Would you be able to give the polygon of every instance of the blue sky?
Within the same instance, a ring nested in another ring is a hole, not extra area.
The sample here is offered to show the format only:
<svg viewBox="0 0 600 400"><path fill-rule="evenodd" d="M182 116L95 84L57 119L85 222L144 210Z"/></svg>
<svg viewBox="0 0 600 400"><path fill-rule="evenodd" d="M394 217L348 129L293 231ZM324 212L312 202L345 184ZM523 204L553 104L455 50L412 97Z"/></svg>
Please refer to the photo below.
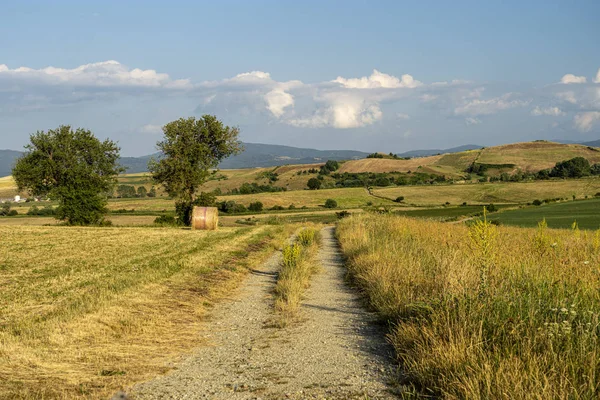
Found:
<svg viewBox="0 0 600 400"><path fill-rule="evenodd" d="M341 148L399 152L416 148L437 148L469 143L488 145L520 140L549 139L593 140L600 138L600 44L599 1L530 1L524 2L452 1L324 1L116 2L25 2L3 4L0 14L0 148L21 149L31 132L68 124L90 128L99 136L119 140L124 155L141 155L153 152L162 124L179 117L214 113L229 124L240 126L245 141L323 148Z"/></svg>

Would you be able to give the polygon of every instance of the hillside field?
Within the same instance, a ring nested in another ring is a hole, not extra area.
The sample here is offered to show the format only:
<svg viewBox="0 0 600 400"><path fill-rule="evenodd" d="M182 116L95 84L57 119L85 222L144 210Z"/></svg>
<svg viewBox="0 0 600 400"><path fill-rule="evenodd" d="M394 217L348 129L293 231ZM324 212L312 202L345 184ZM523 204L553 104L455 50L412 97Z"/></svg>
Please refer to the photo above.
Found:
<svg viewBox="0 0 600 400"><path fill-rule="evenodd" d="M0 226L0 288L0 398L107 398L118 389L132 382L151 378L167 371L166 365L193 347L198 346L197 333L206 311L214 299L230 291L244 275L247 269L259 263L296 228L280 225L239 228L225 228L215 232L202 232L169 228L99 228Z"/></svg>

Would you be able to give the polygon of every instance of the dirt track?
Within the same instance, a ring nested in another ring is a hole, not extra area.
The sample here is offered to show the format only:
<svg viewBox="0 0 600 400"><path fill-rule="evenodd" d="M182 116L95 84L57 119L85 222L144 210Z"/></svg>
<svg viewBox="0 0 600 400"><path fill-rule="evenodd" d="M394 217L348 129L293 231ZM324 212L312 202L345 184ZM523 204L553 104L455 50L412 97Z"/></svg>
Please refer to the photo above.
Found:
<svg viewBox="0 0 600 400"><path fill-rule="evenodd" d="M386 384L393 375L390 365L392 350L386 343L382 329L374 323L375 316L362 308L357 296L344 282L344 269L332 226L322 229L323 244L319 256L324 269L315 276L303 302L302 321L282 330L268 325L273 313L271 292L274 286L280 255L276 254L258 270L254 271L234 297L215 306L201 341L207 340L213 345L200 348L169 374L134 387L131 394L133 399L239 399L320 398L334 399L365 398L374 399L395 398Z"/></svg>

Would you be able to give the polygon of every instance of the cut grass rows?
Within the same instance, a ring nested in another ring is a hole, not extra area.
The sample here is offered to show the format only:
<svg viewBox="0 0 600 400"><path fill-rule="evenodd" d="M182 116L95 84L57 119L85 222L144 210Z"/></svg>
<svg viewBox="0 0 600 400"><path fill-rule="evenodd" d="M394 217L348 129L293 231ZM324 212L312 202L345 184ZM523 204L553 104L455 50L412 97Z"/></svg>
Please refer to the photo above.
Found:
<svg viewBox="0 0 600 400"><path fill-rule="evenodd" d="M238 283L248 268L260 263L273 248L280 245L293 228L281 226L262 226L253 228L224 229L216 232L195 232L178 229L27 227L1 227L0 274L0 398L106 398L117 389L166 371L168 362L195 346L201 345L197 339L203 316L214 300Z"/></svg>
<svg viewBox="0 0 600 400"><path fill-rule="evenodd" d="M497 227L481 220L470 227L401 217L363 214L342 220L338 227L338 234L352 276L365 293L370 303L393 328L391 338L406 376L406 393L454 399L592 399L600 396L600 277L600 231L548 230L544 224L536 229L527 228Z"/></svg>

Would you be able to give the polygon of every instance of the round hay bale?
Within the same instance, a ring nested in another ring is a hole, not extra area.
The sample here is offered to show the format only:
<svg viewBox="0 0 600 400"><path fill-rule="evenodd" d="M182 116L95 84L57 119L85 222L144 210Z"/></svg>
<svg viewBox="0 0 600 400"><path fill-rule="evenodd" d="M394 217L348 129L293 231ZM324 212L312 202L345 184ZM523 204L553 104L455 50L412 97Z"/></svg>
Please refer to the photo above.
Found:
<svg viewBox="0 0 600 400"><path fill-rule="evenodd" d="M218 209L215 207L194 207L193 211L191 224L192 230L216 230L218 226Z"/></svg>

